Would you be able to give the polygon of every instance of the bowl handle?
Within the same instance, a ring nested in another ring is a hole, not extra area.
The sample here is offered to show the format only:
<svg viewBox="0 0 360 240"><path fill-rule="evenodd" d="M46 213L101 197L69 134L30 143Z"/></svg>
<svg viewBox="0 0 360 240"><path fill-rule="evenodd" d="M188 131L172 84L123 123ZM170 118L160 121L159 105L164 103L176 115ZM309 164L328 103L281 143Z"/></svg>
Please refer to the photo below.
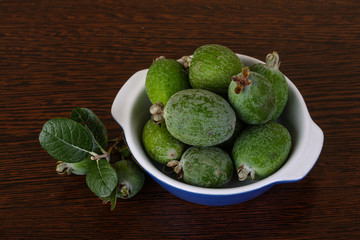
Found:
<svg viewBox="0 0 360 240"><path fill-rule="evenodd" d="M121 88L118 93L113 102L111 110L111 113L113 117L124 130L131 122L131 117L129 113L131 112L131 106L133 106L137 96L138 96L141 89L143 89L140 85L145 85L146 76L148 69L144 69L137 72L132 75L125 83ZM129 96L128 92L132 92L133 93Z"/></svg>
<svg viewBox="0 0 360 240"><path fill-rule="evenodd" d="M304 178L310 171L315 164L321 152L324 140L324 136L323 132L317 124L311 121L310 128L310 133L308 138L307 143L300 156L299 155L300 162L297 166L292 168L293 170L286 173L287 176L284 177L285 181L281 182L291 182L298 181Z"/></svg>

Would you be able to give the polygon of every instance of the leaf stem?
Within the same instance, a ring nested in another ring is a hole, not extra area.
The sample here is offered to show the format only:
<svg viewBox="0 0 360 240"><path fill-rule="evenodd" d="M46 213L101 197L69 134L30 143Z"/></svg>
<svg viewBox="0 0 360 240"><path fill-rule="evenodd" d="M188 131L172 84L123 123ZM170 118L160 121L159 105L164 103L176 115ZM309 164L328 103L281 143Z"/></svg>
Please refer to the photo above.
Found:
<svg viewBox="0 0 360 240"><path fill-rule="evenodd" d="M116 148L116 147L123 138L122 136L120 137L115 139L115 143L109 148L108 153L109 154L111 154L114 148Z"/></svg>
<svg viewBox="0 0 360 240"><path fill-rule="evenodd" d="M116 142L112 145L110 147L108 151L106 151L101 148L101 150L103 154L99 154L92 152L91 151L92 157L91 155L91 160L98 160L102 158L105 158L109 163L111 155L113 151L116 147L121 141L124 141L125 145L125 148L129 149L128 148L124 140L123 133L121 136L110 141L114 141Z"/></svg>
<svg viewBox="0 0 360 240"><path fill-rule="evenodd" d="M91 160L98 160L104 158L109 162L110 160L110 154L107 152L106 152L102 154L96 154L95 152L95 155L91 156Z"/></svg>

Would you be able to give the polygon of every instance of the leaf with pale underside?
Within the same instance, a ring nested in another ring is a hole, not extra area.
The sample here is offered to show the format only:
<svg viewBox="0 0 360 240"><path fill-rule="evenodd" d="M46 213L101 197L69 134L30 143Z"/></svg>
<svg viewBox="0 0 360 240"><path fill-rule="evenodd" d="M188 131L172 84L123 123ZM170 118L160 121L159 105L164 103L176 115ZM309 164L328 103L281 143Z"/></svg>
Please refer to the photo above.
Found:
<svg viewBox="0 0 360 240"><path fill-rule="evenodd" d="M72 163L79 162L90 156L92 152L93 148L93 142L92 137L88 130L83 126L79 123L75 121L70 119L60 118L55 118L50 120L45 123L41 132L39 136L39 141L41 145L51 156L60 161Z"/></svg>
<svg viewBox="0 0 360 240"><path fill-rule="evenodd" d="M108 197L112 193L116 186L118 182L117 174L115 170L106 159L100 159L98 160L94 160L90 165L86 177L86 181L88 186L94 194L101 198Z"/></svg>
<svg viewBox="0 0 360 240"><path fill-rule="evenodd" d="M96 115L95 113L90 110L91 109L78 107L74 108L71 114L70 118L82 124L92 133L94 140L94 152L101 153L99 146L103 149L105 149L107 144L108 139L107 138L107 132L105 127L101 121Z"/></svg>

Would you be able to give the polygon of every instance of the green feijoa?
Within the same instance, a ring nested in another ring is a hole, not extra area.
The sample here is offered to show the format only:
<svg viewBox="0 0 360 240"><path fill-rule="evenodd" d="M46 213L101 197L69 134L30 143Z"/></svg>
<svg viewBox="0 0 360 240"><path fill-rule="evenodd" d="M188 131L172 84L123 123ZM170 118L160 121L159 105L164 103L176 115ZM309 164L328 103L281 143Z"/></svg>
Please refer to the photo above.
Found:
<svg viewBox="0 0 360 240"><path fill-rule="evenodd" d="M145 178L144 172L143 171L138 164L131 160L121 160L115 163L114 163L113 167L115 168L118 178L117 193L117 197L119 198L126 199L132 197L138 193L142 188L144 184Z"/></svg>
<svg viewBox="0 0 360 240"><path fill-rule="evenodd" d="M182 177L185 182L192 185L204 187L211 187L213 188L220 187L229 182L233 174L234 169L232 160L228 154L220 148L216 147L197 147L193 146L185 151L181 158L180 162L176 161L169 162L167 166L174 167L175 172L177 172L179 177Z"/></svg>
<svg viewBox="0 0 360 240"><path fill-rule="evenodd" d="M232 135L234 131L236 122L236 116L234 111L228 102L220 96L207 90L201 89L187 89L175 93L169 100L166 106L162 109L161 107L152 113L154 121L160 121L164 119L168 130L171 134L173 136L183 143L194 146L211 146L219 144L229 139ZM151 107L158 107L156 104Z"/></svg>
<svg viewBox="0 0 360 240"><path fill-rule="evenodd" d="M189 83L188 76L186 72L183 68L181 64L175 60L171 59L160 58L153 62L149 68L146 77L145 86L146 92L152 104L153 103L160 102L165 105L170 97L175 93L181 90L186 89L191 87Z"/></svg>
<svg viewBox="0 0 360 240"><path fill-rule="evenodd" d="M229 86L228 93L228 97L229 101L234 108L238 118L244 122L251 125L263 124L267 122L273 118L275 112L276 106L276 102L275 93L271 84L266 78L259 74L254 72L251 72L248 67L244 67L241 74L233 76L233 79Z"/></svg>
<svg viewBox="0 0 360 240"><path fill-rule="evenodd" d="M191 59L189 69L189 77L190 83L193 88L199 88L209 90L213 92L217 93L221 95L226 95L228 88L232 76L237 74L241 72L243 65L241 61L237 55L230 49L228 47L216 44L209 44L198 47L195 51Z"/></svg>
<svg viewBox="0 0 360 240"><path fill-rule="evenodd" d="M283 126L275 122L271 121L262 125L253 125L244 130L236 140L232 150L233 159L237 170L239 180L241 181L245 180L249 175L251 179L262 179L272 174L280 168L287 159L291 148L291 136L287 129Z"/></svg>
<svg viewBox="0 0 360 240"><path fill-rule="evenodd" d="M58 174L62 174L67 173L68 175L72 174L79 175L84 175L87 173L90 162L93 161L90 157L89 157L79 162L74 163L70 163L66 162L58 161L58 166L57 164L56 170Z"/></svg>
<svg viewBox="0 0 360 240"><path fill-rule="evenodd" d="M276 108L275 113L273 117L273 120L277 119L281 114L287 102L288 98L288 85L285 77L283 73L279 70L280 62L278 53L274 51L273 53L269 53L266 57L266 63L264 64L260 63L252 65L250 68L251 71L256 72L262 75L267 78L272 85L275 93L276 99Z"/></svg>
<svg viewBox="0 0 360 240"><path fill-rule="evenodd" d="M185 150L185 144L181 142L172 136L167 129L164 122L159 123L155 123L151 118L145 125L143 129L142 135L142 139L145 150L150 158L162 164L166 164L172 160L176 160L180 159L181 155Z"/></svg>

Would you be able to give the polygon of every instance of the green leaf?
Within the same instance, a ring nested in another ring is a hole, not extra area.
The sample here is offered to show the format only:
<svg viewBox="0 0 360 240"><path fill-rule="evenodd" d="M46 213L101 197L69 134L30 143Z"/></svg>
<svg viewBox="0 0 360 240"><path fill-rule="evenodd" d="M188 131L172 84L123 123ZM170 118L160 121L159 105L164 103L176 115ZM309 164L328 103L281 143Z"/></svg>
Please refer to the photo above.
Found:
<svg viewBox="0 0 360 240"><path fill-rule="evenodd" d="M125 147L122 149L118 151L122 154L121 155L122 159L125 159L130 156L130 150L126 147Z"/></svg>
<svg viewBox="0 0 360 240"><path fill-rule="evenodd" d="M109 163L106 159L100 159L98 160L94 160L90 165L86 177L86 181L88 186L94 194L101 198L109 197L117 185L118 181L117 174L115 170Z"/></svg>
<svg viewBox="0 0 360 240"><path fill-rule="evenodd" d="M114 210L116 206L117 200L117 186L113 191L110 196L106 197L104 197L101 199L105 202L103 203L107 203L110 202L111 204L111 210Z"/></svg>
<svg viewBox="0 0 360 240"><path fill-rule="evenodd" d="M91 155L93 149L93 145L92 136L86 128L80 124L70 119L59 118L55 118L50 120L45 123L41 132L39 136L39 141L41 145L51 156L60 161L72 163L79 162L87 158Z"/></svg>
<svg viewBox="0 0 360 240"><path fill-rule="evenodd" d="M105 127L101 121L96 115L96 114L89 109L87 108L82 108L78 107L78 108L73 109L70 118L82 124L88 129L90 130L94 138L94 151L97 152L101 152L101 148L105 150L108 141L107 136L106 128ZM100 150L99 148L100 145Z"/></svg>

